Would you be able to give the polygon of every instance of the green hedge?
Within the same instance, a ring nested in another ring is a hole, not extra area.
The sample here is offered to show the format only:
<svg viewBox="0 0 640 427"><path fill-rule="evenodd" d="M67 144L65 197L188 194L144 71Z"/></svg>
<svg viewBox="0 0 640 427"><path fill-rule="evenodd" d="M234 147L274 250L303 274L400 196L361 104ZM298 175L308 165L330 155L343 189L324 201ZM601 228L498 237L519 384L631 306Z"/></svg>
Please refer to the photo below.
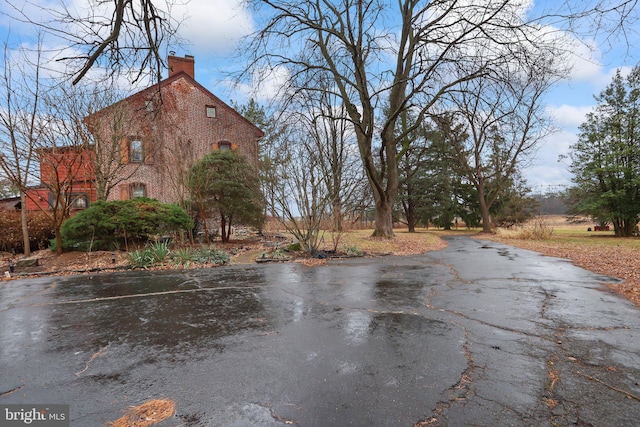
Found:
<svg viewBox="0 0 640 427"><path fill-rule="evenodd" d="M77 214L63 223L62 228L63 247L84 250L112 250L127 243L137 244L146 242L153 236L161 236L175 233L181 230L192 230L193 222L184 210L177 205L162 203L155 199L141 198L136 198L130 200L109 202L99 201L93 203L90 208Z"/></svg>

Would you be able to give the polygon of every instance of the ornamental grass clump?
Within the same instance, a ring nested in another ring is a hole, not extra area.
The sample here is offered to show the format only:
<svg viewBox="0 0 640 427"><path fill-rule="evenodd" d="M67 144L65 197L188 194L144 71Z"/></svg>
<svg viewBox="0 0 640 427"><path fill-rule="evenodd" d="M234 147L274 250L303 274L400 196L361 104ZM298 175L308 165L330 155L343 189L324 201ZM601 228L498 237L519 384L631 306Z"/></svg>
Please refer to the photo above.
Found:
<svg viewBox="0 0 640 427"><path fill-rule="evenodd" d="M217 249L213 247L202 247L196 252L196 256L197 262L204 263L209 263L219 265L229 264L230 260L230 255L224 251Z"/></svg>
<svg viewBox="0 0 640 427"><path fill-rule="evenodd" d="M136 250L129 253L128 257L130 265L135 268L141 268L146 269L150 267L156 263L155 256L153 252L150 248L144 248L142 249Z"/></svg>
<svg viewBox="0 0 640 427"><path fill-rule="evenodd" d="M157 242L152 244L149 248L153 255L154 261L164 264L168 259L171 252L167 243L165 242Z"/></svg>
<svg viewBox="0 0 640 427"><path fill-rule="evenodd" d="M554 228L542 219L539 218L534 220L528 225L512 229L507 229L501 228L497 229L496 233L499 237L507 239L532 240L549 240L553 236Z"/></svg>

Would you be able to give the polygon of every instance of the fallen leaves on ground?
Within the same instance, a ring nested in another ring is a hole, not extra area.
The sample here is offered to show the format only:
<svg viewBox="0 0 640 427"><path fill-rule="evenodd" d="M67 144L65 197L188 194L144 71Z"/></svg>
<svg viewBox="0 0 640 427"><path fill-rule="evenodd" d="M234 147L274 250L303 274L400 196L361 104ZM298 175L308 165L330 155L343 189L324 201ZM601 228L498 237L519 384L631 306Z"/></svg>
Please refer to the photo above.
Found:
<svg viewBox="0 0 640 427"><path fill-rule="evenodd" d="M413 233L409 233L405 231L396 231L394 238L388 238L370 237L371 230L366 231L352 232L345 237L344 245L348 247L351 243L361 250L368 254L414 255L436 250L442 249L447 246L446 242L434 234L422 231Z"/></svg>
<svg viewBox="0 0 640 427"><path fill-rule="evenodd" d="M175 414L175 404L173 401L164 399L155 399L146 402L141 405L132 407L128 410L124 416L109 424L108 427L148 427L168 418Z"/></svg>
<svg viewBox="0 0 640 427"><path fill-rule="evenodd" d="M308 267L312 267L321 266L327 265L327 260L325 259L311 258L300 258L293 261L299 263Z"/></svg>

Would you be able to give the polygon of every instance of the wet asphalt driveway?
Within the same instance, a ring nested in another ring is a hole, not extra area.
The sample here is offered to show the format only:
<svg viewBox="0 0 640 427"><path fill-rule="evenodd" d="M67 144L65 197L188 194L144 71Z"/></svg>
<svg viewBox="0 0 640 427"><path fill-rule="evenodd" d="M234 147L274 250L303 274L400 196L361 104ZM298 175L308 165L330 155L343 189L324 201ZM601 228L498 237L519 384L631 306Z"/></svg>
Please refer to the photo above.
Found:
<svg viewBox="0 0 640 427"><path fill-rule="evenodd" d="M308 267L296 263L240 266L178 272L131 272L90 276L44 278L0 283L0 403L69 403L72 426L100 426L121 416L124 409L158 397L176 401L177 415L159 426L413 426L640 426L640 311L629 302L608 292L602 284L611 280L572 266L565 261L498 244L459 237L450 240L447 250L410 257L389 257L335 261L326 266Z"/></svg>

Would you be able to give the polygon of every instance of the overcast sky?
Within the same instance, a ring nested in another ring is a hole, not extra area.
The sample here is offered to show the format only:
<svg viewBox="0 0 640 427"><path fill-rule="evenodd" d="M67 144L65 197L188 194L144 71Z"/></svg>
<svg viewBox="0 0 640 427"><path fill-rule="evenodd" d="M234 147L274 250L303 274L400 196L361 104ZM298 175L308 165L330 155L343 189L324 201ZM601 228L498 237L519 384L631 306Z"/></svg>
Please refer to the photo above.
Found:
<svg viewBox="0 0 640 427"><path fill-rule="evenodd" d="M577 127L584 121L585 115L595 104L593 95L599 93L610 81L617 68L622 68L625 75L640 58L625 42L610 39L607 45L603 41L606 34L601 34L599 38L585 38L581 47L576 50L573 73L557 85L548 98L547 110L554 118L559 131L545 140L532 164L522 171L534 191L544 192L557 189L570 183L571 177L565 164L558 162L559 155L568 153L568 147L577 140ZM181 21L180 34L189 43L183 47L175 49L177 55L191 54L195 56L195 76L198 81L225 101L245 101L248 91L247 87L233 87L227 80L227 73L236 71L245 64L236 59L234 53L241 38L255 29L254 19L250 11L244 7L242 0L190 0L182 5L173 6L172 13L176 20ZM25 44L33 40L34 29L0 14L0 35L3 40L10 40L15 44L18 39ZM277 92L276 86L267 84L261 89L259 101L264 101ZM87 0L70 0L65 3L71 7L87 7ZM536 8L546 7L545 1L554 2L558 0L537 0L531 7ZM55 6L60 2L53 0L34 0L39 4ZM12 12L4 0L0 3L0 12ZM32 8L28 12L33 19L47 19L38 17L40 13ZM636 34L630 33L632 41L637 40Z"/></svg>

